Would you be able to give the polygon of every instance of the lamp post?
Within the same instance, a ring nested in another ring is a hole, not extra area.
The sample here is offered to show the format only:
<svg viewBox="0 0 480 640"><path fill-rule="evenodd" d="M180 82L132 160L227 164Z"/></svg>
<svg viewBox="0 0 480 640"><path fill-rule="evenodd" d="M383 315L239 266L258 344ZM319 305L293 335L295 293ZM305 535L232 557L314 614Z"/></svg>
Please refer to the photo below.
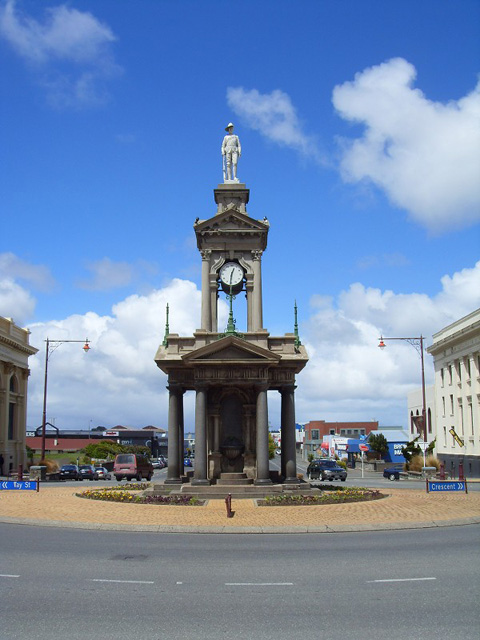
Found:
<svg viewBox="0 0 480 640"><path fill-rule="evenodd" d="M423 450L424 456L424 466L426 466L426 403L425 381L424 368L424 351L423 344L424 338L422 335L419 337L389 337L385 338L381 335L378 347L382 349L386 347L385 340L398 340L405 341L412 345L416 349L420 356L421 360L421 370L422 392L422 405L421 428L421 432L424 442ZM418 428L418 421L415 423Z"/></svg>
<svg viewBox="0 0 480 640"><path fill-rule="evenodd" d="M43 406L42 429L42 445L41 460L43 461L45 457L46 424L47 389L48 371L48 365L49 357L61 344L73 342L78 343L84 342L83 350L86 354L90 349L88 337L84 340L51 340L47 337L45 341L46 345L45 363L44 386Z"/></svg>

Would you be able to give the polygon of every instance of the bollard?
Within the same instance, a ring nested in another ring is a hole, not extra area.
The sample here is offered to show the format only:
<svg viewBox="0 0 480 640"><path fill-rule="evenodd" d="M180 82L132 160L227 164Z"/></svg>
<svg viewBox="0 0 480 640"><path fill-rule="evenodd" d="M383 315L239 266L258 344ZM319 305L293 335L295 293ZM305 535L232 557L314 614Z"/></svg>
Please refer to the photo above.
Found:
<svg viewBox="0 0 480 640"><path fill-rule="evenodd" d="M458 477L459 481L464 481L464 466L462 461L459 465Z"/></svg>
<svg viewBox="0 0 480 640"><path fill-rule="evenodd" d="M24 480L23 479L23 466L24 465L20 464L18 466L17 480L20 481Z"/></svg>
<svg viewBox="0 0 480 640"><path fill-rule="evenodd" d="M225 499L226 508L227 514L227 518L232 518L234 514L231 509L231 504L232 498L230 492Z"/></svg>
<svg viewBox="0 0 480 640"><path fill-rule="evenodd" d="M445 480L445 467L444 463L440 463L439 474L440 481L441 480Z"/></svg>

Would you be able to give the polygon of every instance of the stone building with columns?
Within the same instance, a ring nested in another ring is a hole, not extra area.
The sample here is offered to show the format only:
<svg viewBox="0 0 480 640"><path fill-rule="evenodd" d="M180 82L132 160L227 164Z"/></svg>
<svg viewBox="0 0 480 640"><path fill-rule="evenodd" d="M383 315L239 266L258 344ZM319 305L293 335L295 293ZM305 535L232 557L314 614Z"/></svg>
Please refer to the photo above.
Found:
<svg viewBox="0 0 480 640"><path fill-rule="evenodd" d="M4 459L3 468L4 476L13 470L17 470L20 464L25 465L26 461L25 443L28 377L29 377L28 358L32 355L36 354L38 350L29 344L30 332L16 325L12 319L0 317L0 453Z"/></svg>
<svg viewBox="0 0 480 640"><path fill-rule="evenodd" d="M433 356L435 369L434 392L436 446L435 451L440 461L445 464L445 468L453 477L458 476L461 463L466 477L480 477L480 308L468 315L445 327L433 335L433 344L426 350Z"/></svg>
<svg viewBox="0 0 480 640"><path fill-rule="evenodd" d="M194 230L202 264L201 325L190 338L166 331L165 338L155 357L156 364L168 377L169 403L168 428L168 473L165 485L180 485L184 480L183 455L184 425L183 414L183 398L186 391L195 391L195 466L191 486L201 485L240 483L268 486L272 481L269 469L268 391L276 391L281 394L281 483L291 486L297 484L295 428L295 390L296 376L308 362L307 353L299 338L297 325L292 313L293 332L274 338L263 325L262 264L270 226L266 218L258 220L248 216L249 191L244 183L227 180L213 191L217 210L210 219L195 221ZM246 332L238 333L233 316L234 301L241 292L246 298ZM218 299L224 295L230 306L229 320L225 331L218 331Z"/></svg>

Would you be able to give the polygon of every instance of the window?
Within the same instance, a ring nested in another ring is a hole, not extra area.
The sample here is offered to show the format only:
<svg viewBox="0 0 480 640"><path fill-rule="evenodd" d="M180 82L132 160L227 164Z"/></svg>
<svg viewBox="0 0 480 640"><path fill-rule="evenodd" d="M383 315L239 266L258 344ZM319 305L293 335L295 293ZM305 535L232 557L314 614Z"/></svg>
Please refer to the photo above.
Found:
<svg viewBox="0 0 480 640"><path fill-rule="evenodd" d="M465 366L467 377L467 378L471 378L471 362L469 357L467 356L465 359Z"/></svg>
<svg viewBox="0 0 480 640"><path fill-rule="evenodd" d="M450 363L450 365L448 365L449 379L449 385L452 385L453 377L453 367Z"/></svg>
<svg viewBox="0 0 480 640"><path fill-rule="evenodd" d="M447 433L446 426L443 427L444 443L444 448L448 447L447 446Z"/></svg>
<svg viewBox="0 0 480 640"><path fill-rule="evenodd" d="M317 429L312 429L311 432L311 439L314 440L318 440L319 438L319 430Z"/></svg>
<svg viewBox="0 0 480 640"><path fill-rule="evenodd" d="M445 398L446 397L442 396L442 416L445 417Z"/></svg>
<svg viewBox="0 0 480 640"><path fill-rule="evenodd" d="M454 397L451 393L450 398L450 415L454 416Z"/></svg>
<svg viewBox="0 0 480 640"><path fill-rule="evenodd" d="M15 376L16 375L12 375L10 379L9 388L10 392L13 393L17 393L17 380Z"/></svg>
<svg viewBox="0 0 480 640"><path fill-rule="evenodd" d="M8 440L13 440L14 438L14 434L15 412L15 403L9 403L9 408L8 429Z"/></svg>
<svg viewBox="0 0 480 640"><path fill-rule="evenodd" d="M441 387L444 387L444 371L443 366L440 371L441 385Z"/></svg>
<svg viewBox="0 0 480 640"><path fill-rule="evenodd" d="M335 435L335 429L330 429L329 432L330 435Z"/></svg>
<svg viewBox="0 0 480 640"><path fill-rule="evenodd" d="M462 378L461 369L461 362L459 359L456 364L456 370L458 378L458 380L460 383Z"/></svg>

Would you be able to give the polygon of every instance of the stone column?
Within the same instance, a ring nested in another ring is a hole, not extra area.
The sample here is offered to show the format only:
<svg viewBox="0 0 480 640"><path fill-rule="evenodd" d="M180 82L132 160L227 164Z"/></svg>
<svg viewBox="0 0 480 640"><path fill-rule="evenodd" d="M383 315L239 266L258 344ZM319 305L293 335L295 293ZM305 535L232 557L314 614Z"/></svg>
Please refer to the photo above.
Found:
<svg viewBox="0 0 480 640"><path fill-rule="evenodd" d="M246 289L247 309L247 332L253 332L253 279L247 278L245 289Z"/></svg>
<svg viewBox="0 0 480 640"><path fill-rule="evenodd" d="M207 391L205 387L197 387L196 392L195 421L195 464L194 477L192 480L192 485L209 485L210 483L207 477L207 451L206 432L207 428L206 419L207 397Z"/></svg>
<svg viewBox="0 0 480 640"><path fill-rule="evenodd" d="M299 479L297 478L296 461L296 446L295 423L295 405L294 401L295 393L295 385L290 385L281 389L281 420L282 418L281 431L282 463L282 473L284 476L284 483L289 484L299 484Z"/></svg>
<svg viewBox="0 0 480 640"><path fill-rule="evenodd" d="M210 261L211 250L201 250L202 264L202 286L201 309L201 327L203 330L210 331L212 330L212 315L209 277Z"/></svg>
<svg viewBox="0 0 480 640"><path fill-rule="evenodd" d="M262 285L261 264L262 250L252 251L254 280L253 293L253 305L252 316L253 332L263 328L262 292Z"/></svg>
<svg viewBox="0 0 480 640"><path fill-rule="evenodd" d="M184 476L184 418L183 395L183 390L181 390L181 396L179 397L178 410L178 449L179 471L180 476Z"/></svg>
<svg viewBox="0 0 480 640"><path fill-rule="evenodd" d="M219 413L212 413L213 425L213 449L214 453L220 453L220 417Z"/></svg>
<svg viewBox="0 0 480 640"><path fill-rule="evenodd" d="M179 464L179 418L180 412L179 408L181 399L181 390L179 386L171 383L168 387L169 393L168 433L168 460L167 477L164 484L181 484Z"/></svg>
<svg viewBox="0 0 480 640"><path fill-rule="evenodd" d="M268 420L267 385L261 385L258 389L256 408L256 455L257 469L256 478L254 484L259 485L270 484L269 463L268 438Z"/></svg>

